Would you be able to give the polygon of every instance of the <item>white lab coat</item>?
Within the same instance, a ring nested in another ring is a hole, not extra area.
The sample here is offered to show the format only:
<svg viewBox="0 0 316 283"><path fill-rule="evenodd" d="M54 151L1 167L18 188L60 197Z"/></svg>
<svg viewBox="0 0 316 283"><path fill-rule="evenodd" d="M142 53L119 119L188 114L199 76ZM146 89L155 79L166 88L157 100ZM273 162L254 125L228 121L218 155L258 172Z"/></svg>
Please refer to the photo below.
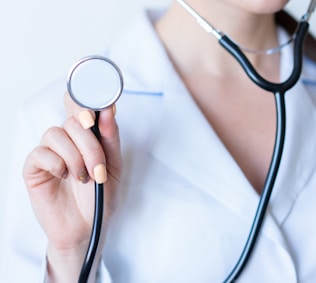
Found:
<svg viewBox="0 0 316 283"><path fill-rule="evenodd" d="M121 67L125 80L124 92L117 104L117 117L120 128L124 169L118 209L112 219L104 252L104 259L100 268L100 282L110 282L109 276L114 283L215 283L222 282L234 265L239 256L247 236L259 198L249 182L199 110L175 71L155 33L147 15L143 15L130 28L105 54L111 58ZM302 78L286 96L287 114L286 139L282 162L268 213L253 255L243 274L238 282L274 283L316 283L316 224L314 220L316 213L316 65L305 59ZM21 176L21 169L25 156L38 142L45 129L52 125L61 124L64 119L62 97L65 90L65 79L44 91L24 108L18 127L10 190L8 220L5 230L5 246L6 264L1 282L20 282L35 283L44 281L46 240L33 215ZM281 63L283 79L291 68L292 51L290 47L282 50ZM280 31L280 40L285 41L286 35Z"/></svg>

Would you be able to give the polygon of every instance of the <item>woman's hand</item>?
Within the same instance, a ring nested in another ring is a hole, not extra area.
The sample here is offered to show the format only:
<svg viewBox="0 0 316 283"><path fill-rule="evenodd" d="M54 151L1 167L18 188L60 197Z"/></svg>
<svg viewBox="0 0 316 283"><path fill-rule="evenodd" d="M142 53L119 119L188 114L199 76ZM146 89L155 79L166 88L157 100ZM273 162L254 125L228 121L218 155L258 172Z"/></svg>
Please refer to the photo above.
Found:
<svg viewBox="0 0 316 283"><path fill-rule="evenodd" d="M67 118L62 127L49 128L42 138L41 144L31 152L25 163L23 174L33 208L37 218L48 238L48 274L52 282L74 282L78 280L80 270L89 242L92 226L94 207L94 181L104 184L104 214L103 233L105 234L107 223L115 205L115 197L121 173L121 158L118 128L114 118L115 112L114 107L103 110L100 114L99 125L101 136L100 143L89 128L94 124L95 117L93 112L82 109L71 100L67 93L65 99ZM104 234L102 239L104 243Z"/></svg>

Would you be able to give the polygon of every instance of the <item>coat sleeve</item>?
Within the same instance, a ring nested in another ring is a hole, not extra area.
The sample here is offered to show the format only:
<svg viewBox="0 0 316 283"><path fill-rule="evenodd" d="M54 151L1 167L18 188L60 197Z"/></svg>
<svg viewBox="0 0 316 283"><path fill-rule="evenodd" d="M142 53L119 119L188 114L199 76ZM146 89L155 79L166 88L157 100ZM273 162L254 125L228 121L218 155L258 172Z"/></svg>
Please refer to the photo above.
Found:
<svg viewBox="0 0 316 283"><path fill-rule="evenodd" d="M7 193L3 241L3 248L4 262L0 278L0 282L41 282L42 271L42 267L44 263L46 250L46 240L43 232L37 222L33 213L29 200L28 194L23 181L22 174L22 170L25 158L34 146L36 142L36 138L34 135L34 131L30 126L25 115L24 111L19 114L16 125L12 148L12 152L10 161L9 180L6 187Z"/></svg>

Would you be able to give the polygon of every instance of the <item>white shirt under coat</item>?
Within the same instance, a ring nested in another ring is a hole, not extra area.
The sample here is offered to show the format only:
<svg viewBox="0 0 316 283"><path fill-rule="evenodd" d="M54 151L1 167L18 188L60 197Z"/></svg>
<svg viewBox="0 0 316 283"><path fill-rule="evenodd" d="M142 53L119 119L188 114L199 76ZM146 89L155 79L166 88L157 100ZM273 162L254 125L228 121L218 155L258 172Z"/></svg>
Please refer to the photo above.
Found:
<svg viewBox="0 0 316 283"><path fill-rule="evenodd" d="M105 54L116 62L122 70L125 82L123 95L117 103L117 118L120 129L124 167L119 206L111 221L98 282L129 283L220 283L224 280L238 259L246 240L259 199L258 195L194 102L172 65L152 26L157 13L145 13L113 45ZM263 228L250 261L238 282L275 283L312 283L316 282L316 197L316 65L305 59L302 77L294 88L286 94L287 120L285 147L277 181ZM43 282L47 241L33 214L21 175L21 170L26 154L39 143L40 137L49 126L61 124L64 119L63 108L63 94L67 86L64 79L37 96L24 108L18 124L11 183L9 190L8 209L4 248L6 263L0 282ZM292 47L285 47L281 55L281 77L285 80L292 67ZM281 30L279 42L285 42L287 37Z"/></svg>

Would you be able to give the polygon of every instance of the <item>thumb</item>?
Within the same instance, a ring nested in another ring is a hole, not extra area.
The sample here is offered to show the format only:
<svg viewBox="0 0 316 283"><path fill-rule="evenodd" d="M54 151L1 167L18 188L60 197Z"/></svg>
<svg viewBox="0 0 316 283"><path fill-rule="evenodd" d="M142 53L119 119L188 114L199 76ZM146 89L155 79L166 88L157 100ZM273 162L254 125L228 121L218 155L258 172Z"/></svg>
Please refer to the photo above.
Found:
<svg viewBox="0 0 316 283"><path fill-rule="evenodd" d="M108 170L113 172L109 172L115 175L119 173L121 169L121 153L120 144L119 129L115 119L116 109L115 104L114 106L105 109L100 112L98 124L100 135L99 139L104 151Z"/></svg>

